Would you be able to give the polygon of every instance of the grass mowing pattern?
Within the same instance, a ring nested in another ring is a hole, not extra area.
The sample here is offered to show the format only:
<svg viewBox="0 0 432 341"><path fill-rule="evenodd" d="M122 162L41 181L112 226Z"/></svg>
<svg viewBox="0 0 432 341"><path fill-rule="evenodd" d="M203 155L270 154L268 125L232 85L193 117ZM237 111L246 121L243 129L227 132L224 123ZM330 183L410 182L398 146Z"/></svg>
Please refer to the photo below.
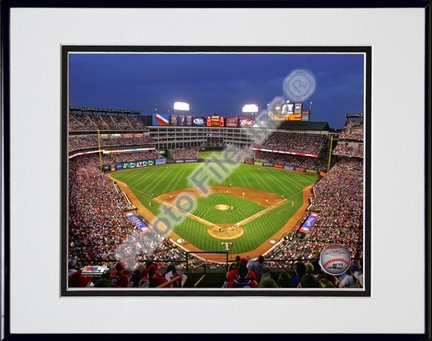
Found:
<svg viewBox="0 0 432 341"><path fill-rule="evenodd" d="M302 198L303 194L300 192L294 195L284 204L259 217L248 223L243 227L244 231L242 238L234 243L233 244L232 253L240 253L255 249L261 245L263 241L268 239L283 227L287 221L286 216L292 216L301 206L303 201ZM290 205L292 201L294 201L294 206Z"/></svg>
<svg viewBox="0 0 432 341"><path fill-rule="evenodd" d="M291 206L291 200L269 212L264 215L257 218L243 227L245 233L240 237L235 239L225 240L233 243L231 252L232 254L243 253L256 249L258 247L280 229L287 222L286 215L291 215L295 213L302 204L302 193L298 193L292 197L295 203L294 206ZM175 227L174 232L181 236L196 246L203 250L210 251L221 251L221 243L225 241L212 237L207 233L207 226L187 217L184 221Z"/></svg>
<svg viewBox="0 0 432 341"><path fill-rule="evenodd" d="M317 177L311 174L288 171L267 167L262 167L240 164L232 170L228 177L221 182L211 181L208 185L234 186L248 188L256 189L283 196L288 202L244 226L244 234L240 237L233 240L233 253L247 252L256 248L282 227L301 206L303 201L302 196L303 189L317 181ZM158 215L160 205L152 201L152 197L175 190L192 187L187 178L202 164L182 164L158 166L115 172L113 177L128 184L140 201L156 215ZM200 249L207 251L222 251L221 240L212 237L208 234L206 226L187 217L180 224L175 227L174 231ZM215 206L210 198L202 198L196 211L200 214L210 214L210 209ZM238 221L228 221L233 224ZM291 207L292 201L296 203ZM219 165L213 164L216 168ZM151 200L151 207L148 206Z"/></svg>
<svg viewBox="0 0 432 341"><path fill-rule="evenodd" d="M202 151L199 153L199 157L203 159L224 159L225 157L225 152L223 151Z"/></svg>
<svg viewBox="0 0 432 341"><path fill-rule="evenodd" d="M253 202L224 193L218 193L216 194L212 194L207 197L204 197L197 200L197 208L193 213L193 214L215 224L234 224L264 209L264 207ZM218 204L233 205L233 210L229 209L224 211L214 208Z"/></svg>

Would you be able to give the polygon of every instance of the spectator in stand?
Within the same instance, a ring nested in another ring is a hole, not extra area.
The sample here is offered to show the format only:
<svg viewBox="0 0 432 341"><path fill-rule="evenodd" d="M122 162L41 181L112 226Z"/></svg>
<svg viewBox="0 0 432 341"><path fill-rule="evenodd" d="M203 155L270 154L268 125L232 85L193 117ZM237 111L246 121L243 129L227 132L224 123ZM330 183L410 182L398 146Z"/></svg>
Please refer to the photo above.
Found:
<svg viewBox="0 0 432 341"><path fill-rule="evenodd" d="M314 275L314 265L312 263L308 262L306 262L305 265L305 270L306 274L309 274Z"/></svg>
<svg viewBox="0 0 432 341"><path fill-rule="evenodd" d="M302 276L301 281L298 287L301 288L322 288L322 287L319 281L311 274L304 274L306 275Z"/></svg>
<svg viewBox="0 0 432 341"><path fill-rule="evenodd" d="M76 268L77 264L77 260L72 258L69 262L68 283L68 287L88 287L91 282L92 278L88 276L83 276L82 274L82 270Z"/></svg>
<svg viewBox="0 0 432 341"><path fill-rule="evenodd" d="M152 263L154 264L150 265L147 271L148 275L149 285L150 288L154 288L158 287L163 284L167 282L167 281L164 276L161 276L158 272L158 266L156 263Z"/></svg>
<svg viewBox="0 0 432 341"><path fill-rule="evenodd" d="M111 282L107 275L105 274L101 276L101 277L94 280L94 287L110 287Z"/></svg>
<svg viewBox="0 0 432 341"><path fill-rule="evenodd" d="M231 279L227 287L230 288L257 288L258 284L255 279L253 279L250 275L250 270L249 272L245 263L240 263L238 270L237 268L237 273L235 277L236 278Z"/></svg>
<svg viewBox="0 0 432 341"><path fill-rule="evenodd" d="M299 283L301 282L301 278L306 274L306 268L304 263L302 262L297 262L295 265L295 274L292 278L291 281L292 287L298 287Z"/></svg>
<svg viewBox="0 0 432 341"><path fill-rule="evenodd" d="M129 285L129 277L125 269L125 267L122 261L118 261L116 265L114 270L110 272L109 278L110 280L110 287L128 287Z"/></svg>
<svg viewBox="0 0 432 341"><path fill-rule="evenodd" d="M130 279L129 286L130 287L139 287L139 283L142 277L142 269L139 267L137 267L132 273L132 275Z"/></svg>
<svg viewBox="0 0 432 341"><path fill-rule="evenodd" d="M226 286L235 279L238 275L238 269L239 269L241 265L245 265L248 270L249 274L249 278L255 281L257 281L256 274L252 271L249 270L247 266L248 262L249 261L245 258L241 258L239 262L239 264L238 268L235 268L231 270L227 273L224 285L224 287L228 287Z"/></svg>
<svg viewBox="0 0 432 341"><path fill-rule="evenodd" d="M359 270L353 272L353 275L356 281L355 286L357 288L363 288L363 273Z"/></svg>
<svg viewBox="0 0 432 341"><path fill-rule="evenodd" d="M321 273L321 267L319 264L320 255L320 251L316 250L313 252L313 256L314 258L311 263L313 265L314 269L313 273L315 276L319 276Z"/></svg>
<svg viewBox="0 0 432 341"><path fill-rule="evenodd" d="M356 286L356 282L354 277L353 274L352 267L350 267L346 272L346 273L341 276L340 279L339 287L342 288L353 288Z"/></svg>
<svg viewBox="0 0 432 341"><path fill-rule="evenodd" d="M269 269L266 269L262 275L258 286L260 288L278 288L278 286L272 277L270 272Z"/></svg>
<svg viewBox="0 0 432 341"><path fill-rule="evenodd" d="M281 288L290 288L292 287L291 282L291 278L290 274L286 271L281 271L278 277L278 280L277 285Z"/></svg>
<svg viewBox="0 0 432 341"><path fill-rule="evenodd" d="M177 278L170 286L170 287L175 288L182 288L186 280L186 275L179 273L176 268L175 265L171 264L166 269L165 277L167 281Z"/></svg>
<svg viewBox="0 0 432 341"><path fill-rule="evenodd" d="M76 268L78 261L74 258L70 259L69 258L68 265L68 276L72 275L74 272L79 271Z"/></svg>
<svg viewBox="0 0 432 341"><path fill-rule="evenodd" d="M322 288L335 288L335 286L333 282L326 278L321 278L320 277L319 282Z"/></svg>
<svg viewBox="0 0 432 341"><path fill-rule="evenodd" d="M250 270L254 272L257 278L258 284L260 281L261 277L263 274L268 268L264 263L264 257L261 255L259 255L257 261L252 262L252 264Z"/></svg>
<svg viewBox="0 0 432 341"><path fill-rule="evenodd" d="M228 269L228 271L230 271L234 269L238 269L239 263L240 263L240 259L241 259L239 255L236 255L235 260L233 263L231 263Z"/></svg>

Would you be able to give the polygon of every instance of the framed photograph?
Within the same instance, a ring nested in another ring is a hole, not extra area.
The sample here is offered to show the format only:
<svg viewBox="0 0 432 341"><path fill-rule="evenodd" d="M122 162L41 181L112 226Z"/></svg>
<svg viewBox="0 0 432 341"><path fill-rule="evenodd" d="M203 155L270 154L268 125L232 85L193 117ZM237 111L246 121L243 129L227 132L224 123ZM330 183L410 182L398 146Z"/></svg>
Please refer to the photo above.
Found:
<svg viewBox="0 0 432 341"><path fill-rule="evenodd" d="M166 306L187 306L187 311L211 310L212 319L202 314L177 314L151 324L162 332L168 322L171 333L240 333L331 334L335 338L350 334L380 334L394 338L430 339L430 214L428 210L430 174L427 152L430 142L430 70L427 62L430 7L420 2L399 7L301 8L279 3L238 3L238 9L210 0L208 9L190 3L162 6L151 3L96 6L69 5L28 7L6 2L2 8L4 98L2 180L3 225L2 300L4 336L13 339L15 334L106 333L138 334L150 333L144 322L150 317L134 313L143 307L162 316ZM257 305L262 312L272 311L272 324L261 324L262 314L251 314L221 331L213 318L235 319ZM121 325L110 311L121 302L125 310ZM313 312L313 324L300 318ZM327 312L346 310L348 306L351 314L331 314ZM352 327L352 320L360 321L359 328ZM25 309L31 301L33 310Z"/></svg>

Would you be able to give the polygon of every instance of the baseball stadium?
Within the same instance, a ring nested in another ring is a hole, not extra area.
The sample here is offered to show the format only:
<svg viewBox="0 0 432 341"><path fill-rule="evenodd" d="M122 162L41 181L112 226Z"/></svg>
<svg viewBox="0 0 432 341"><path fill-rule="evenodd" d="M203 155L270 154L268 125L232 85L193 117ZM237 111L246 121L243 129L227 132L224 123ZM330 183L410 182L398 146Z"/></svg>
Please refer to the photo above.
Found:
<svg viewBox="0 0 432 341"><path fill-rule="evenodd" d="M67 115L68 133L67 243L68 289L89 288L93 290L103 287L168 290L197 289L203 288L227 290L238 287L257 288L322 288L340 290L345 287L363 290L363 259L364 239L363 198L364 165L363 161L364 125L362 113L346 113L344 129L331 129L328 123L311 120L312 112L300 103L281 103L265 116L246 114L228 117L216 114L196 116L183 107L169 114L161 112L145 115L139 110L69 106ZM328 245L338 245L349 250L348 270L353 285L344 286L342 277L323 271L319 261L320 254ZM243 279L248 285L237 285Z"/></svg>

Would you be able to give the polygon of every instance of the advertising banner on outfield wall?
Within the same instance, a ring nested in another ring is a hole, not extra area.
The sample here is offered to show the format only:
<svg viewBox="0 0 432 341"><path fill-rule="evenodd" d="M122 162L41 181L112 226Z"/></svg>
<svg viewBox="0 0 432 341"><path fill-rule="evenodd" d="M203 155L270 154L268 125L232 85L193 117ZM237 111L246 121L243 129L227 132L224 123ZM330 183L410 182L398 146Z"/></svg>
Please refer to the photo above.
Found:
<svg viewBox="0 0 432 341"><path fill-rule="evenodd" d="M245 163L248 164L252 165L253 163L254 162L250 160L246 160Z"/></svg>
<svg viewBox="0 0 432 341"><path fill-rule="evenodd" d="M123 163L118 163L115 165L115 169L117 170L119 170L123 169Z"/></svg>
<svg viewBox="0 0 432 341"><path fill-rule="evenodd" d="M265 162L261 165L268 167L273 167L274 164L273 163Z"/></svg>
<svg viewBox="0 0 432 341"><path fill-rule="evenodd" d="M127 162L123 163L123 169L131 169L136 167L136 162Z"/></svg>
<svg viewBox="0 0 432 341"><path fill-rule="evenodd" d="M295 171L303 172L306 171L302 168L294 168Z"/></svg>
<svg viewBox="0 0 432 341"><path fill-rule="evenodd" d="M137 162L137 167L146 167L148 165L148 161L145 160Z"/></svg>
<svg viewBox="0 0 432 341"><path fill-rule="evenodd" d="M306 169L305 171L309 173L312 173L317 174L317 170L311 169Z"/></svg>
<svg viewBox="0 0 432 341"><path fill-rule="evenodd" d="M262 166L262 162L256 161L255 160L254 165L261 166Z"/></svg>
<svg viewBox="0 0 432 341"><path fill-rule="evenodd" d="M276 168L283 169L284 167L284 165L280 164L275 164L274 167Z"/></svg>
<svg viewBox="0 0 432 341"><path fill-rule="evenodd" d="M105 172L109 171L111 167L109 166L111 165L103 165L102 167L102 171Z"/></svg>
<svg viewBox="0 0 432 341"><path fill-rule="evenodd" d="M175 163L184 163L184 160L182 159L180 160L175 160Z"/></svg>
<svg viewBox="0 0 432 341"><path fill-rule="evenodd" d="M184 161L185 163L189 163L198 162L198 160L196 159L185 159Z"/></svg>
<svg viewBox="0 0 432 341"><path fill-rule="evenodd" d="M158 158L160 159L155 159L155 164L157 165L166 164L167 162L165 158Z"/></svg>
<svg viewBox="0 0 432 341"><path fill-rule="evenodd" d="M284 168L284 169L289 170L294 170L294 167L289 165L285 165Z"/></svg>

